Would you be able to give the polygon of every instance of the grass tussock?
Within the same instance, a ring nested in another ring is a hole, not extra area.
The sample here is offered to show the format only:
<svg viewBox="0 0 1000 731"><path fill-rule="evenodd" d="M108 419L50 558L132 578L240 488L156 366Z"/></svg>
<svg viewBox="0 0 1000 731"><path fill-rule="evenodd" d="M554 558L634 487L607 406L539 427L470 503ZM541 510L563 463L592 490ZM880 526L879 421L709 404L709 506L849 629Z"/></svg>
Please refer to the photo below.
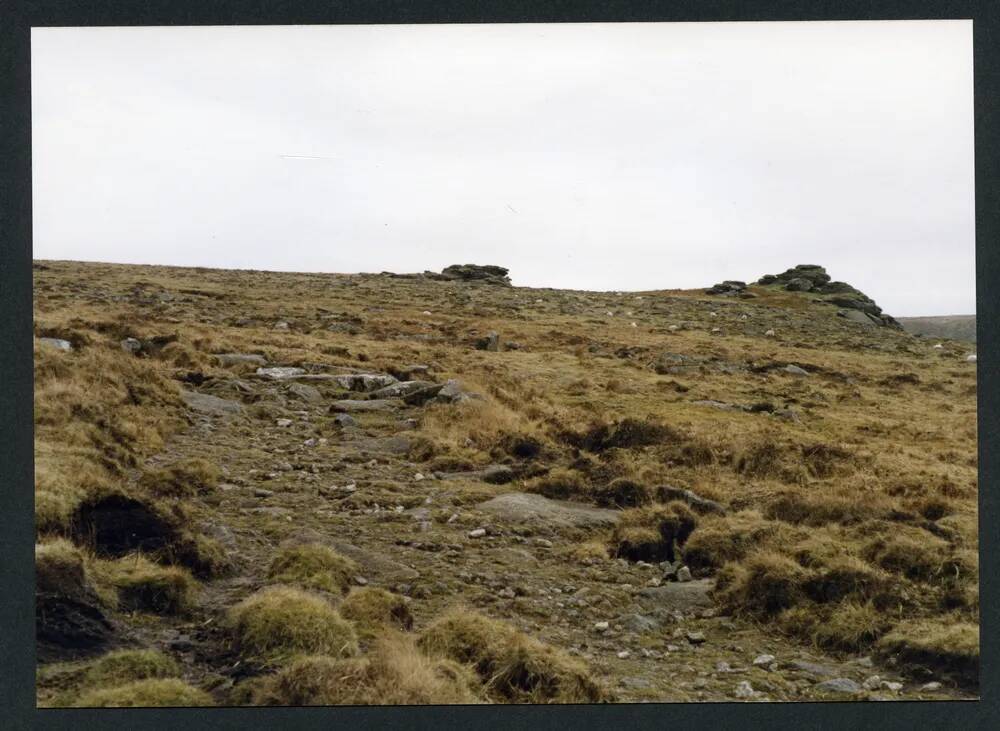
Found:
<svg viewBox="0 0 1000 731"><path fill-rule="evenodd" d="M535 478L525 483L525 491L540 494L548 498L565 500L586 498L590 492L589 484L585 476L578 471L559 467L552 470L546 475Z"/></svg>
<svg viewBox="0 0 1000 731"><path fill-rule="evenodd" d="M485 398L465 401L459 404L435 404L425 407L419 433L448 453L459 457L469 454L499 455L515 451L520 447L527 451L540 451L545 439L542 429L536 421L496 400Z"/></svg>
<svg viewBox="0 0 1000 731"><path fill-rule="evenodd" d="M131 682L150 679L178 677L181 675L181 668L175 660L159 651L148 649L128 649L110 652L95 660L86 671L85 681L88 686L95 687L117 686Z"/></svg>
<svg viewBox="0 0 1000 731"><path fill-rule="evenodd" d="M773 480L791 484L804 484L806 477L806 472L797 451L779 443L772 437L765 437L759 440L752 441L738 450L734 456L734 466L737 473L746 477Z"/></svg>
<svg viewBox="0 0 1000 731"><path fill-rule="evenodd" d="M89 582L83 555L79 549L68 540L60 538L40 543L35 545L35 561L36 587L38 591L63 594L74 594L84 591Z"/></svg>
<svg viewBox="0 0 1000 731"><path fill-rule="evenodd" d="M749 553L767 549L782 549L804 537L804 533L783 523L767 519L759 511L745 510L727 516L707 515L700 517L698 526L684 545L684 561L698 575L709 575L727 563L742 561Z"/></svg>
<svg viewBox="0 0 1000 731"><path fill-rule="evenodd" d="M695 529L698 519L686 504L676 501L663 505L658 505L634 508L623 511L620 519L613 530L611 540L615 555L629 560L653 562L674 561L679 555L678 551Z"/></svg>
<svg viewBox="0 0 1000 731"><path fill-rule="evenodd" d="M947 542L923 531L906 533L897 531L885 536L874 539L864 548L864 555L870 561L889 571L902 575L909 579L927 581L942 574L946 564L948 546Z"/></svg>
<svg viewBox="0 0 1000 731"><path fill-rule="evenodd" d="M218 484L221 474L219 468L207 460L195 458L165 468L151 471L144 474L141 481L144 488L156 495L174 497L190 497L208 492Z"/></svg>
<svg viewBox="0 0 1000 731"><path fill-rule="evenodd" d="M824 615L819 615L811 634L812 641L819 647L849 652L865 651L872 647L877 640L882 636L890 625L885 613L871 603L845 602Z"/></svg>
<svg viewBox="0 0 1000 731"><path fill-rule="evenodd" d="M473 704L483 702L483 689L478 677L468 667L444 658L429 657L418 649L411 638L392 635L380 637L364 658L341 659L325 656L313 656L301 658L259 684L252 694L253 705L307 706L326 705L362 705Z"/></svg>
<svg viewBox="0 0 1000 731"><path fill-rule="evenodd" d="M855 459L853 452L839 446L820 443L802 446L801 450L803 462L810 476L816 478L825 479L852 472Z"/></svg>
<svg viewBox="0 0 1000 731"><path fill-rule="evenodd" d="M138 465L141 458L162 448L165 438L179 427L182 404L177 386L157 364L127 356L116 343L97 333L80 332L80 336L90 344L78 351L65 354L50 348L35 348L35 382L34 403L36 470L40 509L37 519L41 530L65 529L80 502L86 499L93 487L107 487Z"/></svg>
<svg viewBox="0 0 1000 731"><path fill-rule="evenodd" d="M406 598L377 587L357 587L352 589L340 605L339 609L342 616L352 622L360 638L367 641L389 628L407 631L413 628L413 618Z"/></svg>
<svg viewBox="0 0 1000 731"><path fill-rule="evenodd" d="M351 657L358 653L357 637L352 625L323 597L290 587L278 586L263 589L232 608L229 613L229 621L238 649L243 656L261 664L277 663L299 654L324 654L336 657Z"/></svg>
<svg viewBox="0 0 1000 731"><path fill-rule="evenodd" d="M837 492L826 492L819 488L805 488L795 491L783 492L767 505L765 512L767 518L805 526L820 526L829 523L853 524L889 515L893 509L891 500L881 495L849 490L844 490Z"/></svg>
<svg viewBox="0 0 1000 731"><path fill-rule="evenodd" d="M892 658L905 665L914 665L950 675L959 681L974 686L979 684L979 626L960 617L949 617L949 623L934 622L923 619L903 621L878 641L876 649L880 656L887 659Z"/></svg>
<svg viewBox="0 0 1000 731"><path fill-rule="evenodd" d="M131 707L190 707L215 705L210 695L176 678L156 678L136 681L108 688L97 688L83 693L73 705L77 707L92 708Z"/></svg>
<svg viewBox="0 0 1000 731"><path fill-rule="evenodd" d="M771 551L757 553L747 558L744 562L727 564L719 573L714 597L723 608L735 614L762 617L772 617L783 611L801 604L805 601L804 584L809 574L794 561L782 554Z"/></svg>
<svg viewBox="0 0 1000 731"><path fill-rule="evenodd" d="M616 422L595 424L582 432L566 432L563 439L573 446L589 452L602 452L612 448L626 449L680 442L683 436L676 430L662 423L647 419L626 418Z"/></svg>
<svg viewBox="0 0 1000 731"><path fill-rule="evenodd" d="M188 570L177 566L163 566L153 563L140 553L113 561L99 561L95 563L95 571L103 582L113 587L117 593L118 608L123 611L138 611L169 615L189 613L195 606L199 586Z"/></svg>
<svg viewBox="0 0 1000 731"><path fill-rule="evenodd" d="M351 586L353 577L358 574L358 566L354 561L337 553L330 548L321 544L305 544L284 547L275 556L268 570L268 576L273 582L338 594L346 593Z"/></svg>
<svg viewBox="0 0 1000 731"><path fill-rule="evenodd" d="M593 499L596 504L603 507L632 508L648 505L652 502L652 495L650 490L645 484L626 478L617 478L607 483L596 487L593 491Z"/></svg>
<svg viewBox="0 0 1000 731"><path fill-rule="evenodd" d="M472 666L484 683L487 695L494 701L519 703L589 703L609 700L610 696L594 678L585 664L557 649L525 635L512 626L471 611L454 609L441 616L422 633L418 641L419 646L428 653L445 657L462 664Z"/></svg>

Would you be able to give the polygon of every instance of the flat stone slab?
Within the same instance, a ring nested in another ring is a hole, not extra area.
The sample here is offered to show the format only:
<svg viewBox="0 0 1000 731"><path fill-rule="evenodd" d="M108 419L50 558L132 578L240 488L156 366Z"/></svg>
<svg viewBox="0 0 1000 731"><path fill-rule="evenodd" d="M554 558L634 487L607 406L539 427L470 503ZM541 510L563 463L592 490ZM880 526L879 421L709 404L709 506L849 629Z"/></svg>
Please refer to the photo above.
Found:
<svg viewBox="0 0 1000 731"><path fill-rule="evenodd" d="M540 495L518 492L514 492L498 496L479 505L478 509L506 520L523 523L544 523L547 527L558 528L563 527L586 528L608 527L617 523L620 516L619 511L592 507L566 501L551 500Z"/></svg>
<svg viewBox="0 0 1000 731"><path fill-rule="evenodd" d="M261 367L256 370L257 375L273 380L281 380L306 374L304 369L296 367L273 367L265 368Z"/></svg>
<svg viewBox="0 0 1000 731"><path fill-rule="evenodd" d="M379 411L386 411L395 409L399 407L400 403L396 400L384 399L375 399L371 400L340 400L333 402L330 410L337 413L352 412Z"/></svg>
<svg viewBox="0 0 1000 731"><path fill-rule="evenodd" d="M234 401L220 398L212 395L189 391L181 390L181 397L189 408L203 413L227 415L237 414L242 411L241 403Z"/></svg>
<svg viewBox="0 0 1000 731"><path fill-rule="evenodd" d="M43 337L39 339L39 343L43 345L65 351L72 351L73 349L72 345L68 340L57 338Z"/></svg>
<svg viewBox="0 0 1000 731"><path fill-rule="evenodd" d="M390 386L397 383L397 379L391 375L375 373L356 373L354 374L347 374L333 375L332 379L338 383L341 387L351 391L370 392Z"/></svg>
<svg viewBox="0 0 1000 731"><path fill-rule="evenodd" d="M638 591L638 599L640 603L646 606L682 612L713 607L715 603L710 599L709 594L715 585L715 581L711 579L701 579L684 582L670 582L657 587L648 587Z"/></svg>
<svg viewBox="0 0 1000 731"><path fill-rule="evenodd" d="M431 382L418 380L412 380L395 383L380 389L373 391L371 395L375 398L394 398L403 397L424 389L436 385Z"/></svg>
<svg viewBox="0 0 1000 731"><path fill-rule="evenodd" d="M793 660L782 664L782 667L799 671L813 676L824 677L836 677L840 671L836 668L821 664L804 660Z"/></svg>

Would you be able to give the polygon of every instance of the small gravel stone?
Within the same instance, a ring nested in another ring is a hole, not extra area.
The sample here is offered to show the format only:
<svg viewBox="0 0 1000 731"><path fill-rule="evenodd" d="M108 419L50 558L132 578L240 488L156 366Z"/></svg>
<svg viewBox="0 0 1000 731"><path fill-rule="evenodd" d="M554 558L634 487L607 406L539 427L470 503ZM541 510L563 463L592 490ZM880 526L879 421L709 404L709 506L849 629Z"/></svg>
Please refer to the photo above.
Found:
<svg viewBox="0 0 1000 731"><path fill-rule="evenodd" d="M486 530L483 528L478 528L473 530L469 531L468 536L470 538L478 538L486 536Z"/></svg>
<svg viewBox="0 0 1000 731"><path fill-rule="evenodd" d="M738 698L754 698L755 692L751 684L747 681L742 681L734 688L733 695Z"/></svg>
<svg viewBox="0 0 1000 731"><path fill-rule="evenodd" d="M680 582L687 582L692 580L692 576L690 570L687 566L682 566L677 572L677 580Z"/></svg>
<svg viewBox="0 0 1000 731"><path fill-rule="evenodd" d="M775 656L768 654L761 654L754 658L751 664L756 667L762 667L771 665L775 660Z"/></svg>

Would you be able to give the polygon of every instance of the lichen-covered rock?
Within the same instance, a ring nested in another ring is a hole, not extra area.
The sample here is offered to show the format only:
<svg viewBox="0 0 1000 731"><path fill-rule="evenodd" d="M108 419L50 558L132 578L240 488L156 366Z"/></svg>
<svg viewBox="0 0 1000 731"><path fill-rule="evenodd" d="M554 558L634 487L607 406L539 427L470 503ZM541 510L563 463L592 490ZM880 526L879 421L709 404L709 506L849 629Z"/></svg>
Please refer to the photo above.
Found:
<svg viewBox="0 0 1000 731"><path fill-rule="evenodd" d="M507 268L494 265L456 264L444 268L440 274L433 277L447 280L470 281L482 281L488 283L509 286L510 282Z"/></svg>

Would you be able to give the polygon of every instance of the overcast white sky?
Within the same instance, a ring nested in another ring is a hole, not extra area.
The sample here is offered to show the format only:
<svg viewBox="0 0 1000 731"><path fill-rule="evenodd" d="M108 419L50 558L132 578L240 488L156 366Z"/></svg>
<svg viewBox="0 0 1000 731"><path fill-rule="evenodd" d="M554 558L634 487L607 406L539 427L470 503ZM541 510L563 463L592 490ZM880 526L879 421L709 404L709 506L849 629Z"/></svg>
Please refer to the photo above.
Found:
<svg viewBox="0 0 1000 731"><path fill-rule="evenodd" d="M451 263L494 263L509 267L517 285L612 290L702 287L727 278L749 280L801 263L823 264L834 278L854 283L895 316L975 312L972 21L908 22L107 28L32 30L34 254L37 258L326 272L438 270Z"/></svg>

